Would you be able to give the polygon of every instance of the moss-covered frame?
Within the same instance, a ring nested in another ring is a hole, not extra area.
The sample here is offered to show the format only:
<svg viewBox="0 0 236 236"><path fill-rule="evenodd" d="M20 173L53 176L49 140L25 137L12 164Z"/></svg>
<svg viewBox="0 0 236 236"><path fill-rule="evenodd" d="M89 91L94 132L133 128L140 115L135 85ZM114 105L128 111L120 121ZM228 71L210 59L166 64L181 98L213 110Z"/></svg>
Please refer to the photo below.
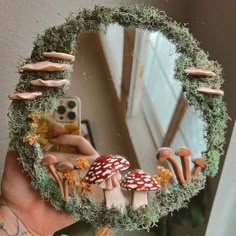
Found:
<svg viewBox="0 0 236 236"><path fill-rule="evenodd" d="M193 38L188 29L172 20L162 11L154 8L141 6L113 8L97 6L92 10L84 9L75 14L68 17L64 24L46 29L43 33L37 36L31 55L24 63L32 63L45 60L43 53L52 51L75 54L77 40L81 32L104 30L109 24L118 24L125 27L132 27L161 32L172 42L176 44L176 49L180 56L176 62L176 79L182 82L184 93L189 104L194 106L196 110L200 111L201 117L206 123L205 130L205 138L207 142L207 150L202 154L206 161L206 167L203 174L191 179L184 186L172 185L167 193L158 192L152 200L146 209L135 211L128 207L124 212L114 209L107 210L104 205L87 196L80 199L76 196L71 196L67 202L62 197L56 183L50 179L45 169L41 166L42 154L40 147L37 143L31 145L22 139L33 131L30 129L31 119L27 118L29 114L39 114L50 109L55 109L56 98L64 94L63 89L57 88L34 87L28 82L37 78L51 79L56 78L70 79L70 71L62 72L22 72L19 67L20 78L15 90L20 92L29 91L42 91L43 95L33 100L14 100L10 108L9 115L10 141L10 149L18 151L20 155L19 161L32 179L32 185L41 195L45 199L49 199L52 205L58 210L62 210L94 225L104 225L111 228L121 228L127 230L148 229L157 223L160 218L186 205L190 198L197 194L205 186L206 176L216 176L220 157L223 153L224 135L228 117L222 96L209 96L201 94L196 91L197 87L206 86L216 88L220 88L223 81L221 73L221 67L217 62L208 60L208 54L201 49L198 42ZM203 68L215 72L216 76L204 80L200 78L190 80L184 70L189 67ZM61 62L61 60L51 60L55 62ZM63 61L63 63L72 63Z"/></svg>

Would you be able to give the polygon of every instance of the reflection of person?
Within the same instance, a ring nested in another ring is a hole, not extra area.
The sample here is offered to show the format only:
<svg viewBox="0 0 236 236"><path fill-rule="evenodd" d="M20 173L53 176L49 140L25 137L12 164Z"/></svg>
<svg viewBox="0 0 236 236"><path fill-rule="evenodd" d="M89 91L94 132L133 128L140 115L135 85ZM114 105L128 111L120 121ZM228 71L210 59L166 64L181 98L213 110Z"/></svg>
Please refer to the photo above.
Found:
<svg viewBox="0 0 236 236"><path fill-rule="evenodd" d="M17 160L18 156L17 152L9 152L7 153L1 189L2 193L0 201L0 235L12 235L19 236L23 235L25 236L29 235L38 236L51 236L54 232L75 222L75 219L63 212L55 210L48 201L42 200L38 192L32 189L30 182L30 178L23 171ZM87 159L90 163L95 160L98 154L87 140L82 137L74 135L64 135L54 139L54 142L58 144L70 144L78 147L79 154L75 156L81 155ZM65 160L72 162L75 162L74 155L61 154L57 156L59 162Z"/></svg>

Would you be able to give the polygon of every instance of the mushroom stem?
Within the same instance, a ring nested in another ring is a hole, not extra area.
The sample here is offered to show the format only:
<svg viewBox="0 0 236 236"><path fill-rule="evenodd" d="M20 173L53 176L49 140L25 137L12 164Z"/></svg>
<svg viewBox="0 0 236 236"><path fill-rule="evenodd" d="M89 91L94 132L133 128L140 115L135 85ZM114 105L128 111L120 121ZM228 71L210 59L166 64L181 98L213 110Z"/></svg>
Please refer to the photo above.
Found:
<svg viewBox="0 0 236 236"><path fill-rule="evenodd" d="M68 184L68 180L66 178L64 181L64 197L65 201L67 201L69 196Z"/></svg>
<svg viewBox="0 0 236 236"><path fill-rule="evenodd" d="M185 182L185 180L181 170L178 164L174 158L172 156L172 149L165 147L161 148L160 148L156 155L157 159L157 160L161 161L165 161L166 160L170 162L174 170L176 177L177 178L179 183L183 185Z"/></svg>
<svg viewBox="0 0 236 236"><path fill-rule="evenodd" d="M197 176L200 172L202 168L203 167L197 166L194 171L193 176Z"/></svg>
<svg viewBox="0 0 236 236"><path fill-rule="evenodd" d="M178 165L177 161L172 157L168 157L167 159L171 164L174 170L176 176L180 184L181 182L182 186L185 182L184 177L181 171L181 170Z"/></svg>
<svg viewBox="0 0 236 236"><path fill-rule="evenodd" d="M54 177L58 184L61 191L63 198L64 196L64 192L62 183L58 175L54 166L53 165L49 165L48 167L53 177Z"/></svg>
<svg viewBox="0 0 236 236"><path fill-rule="evenodd" d="M132 206L133 210L137 210L138 208L143 207L148 205L148 201L147 196L148 191L135 191L133 192L132 201Z"/></svg>
<svg viewBox="0 0 236 236"><path fill-rule="evenodd" d="M191 177L190 166L189 161L189 157L183 156L185 157L181 157L181 163L183 168L183 172L186 180L189 180Z"/></svg>
<svg viewBox="0 0 236 236"><path fill-rule="evenodd" d="M181 162L184 175L185 179L188 180L191 178L191 172L190 168L189 159L192 154L191 150L186 147L181 147L174 153L181 158Z"/></svg>
<svg viewBox="0 0 236 236"><path fill-rule="evenodd" d="M126 203L125 199L121 190L120 185L119 185L111 189L104 189L104 195L106 203L106 207L109 209L113 207L120 208L118 209L123 209L125 207Z"/></svg>

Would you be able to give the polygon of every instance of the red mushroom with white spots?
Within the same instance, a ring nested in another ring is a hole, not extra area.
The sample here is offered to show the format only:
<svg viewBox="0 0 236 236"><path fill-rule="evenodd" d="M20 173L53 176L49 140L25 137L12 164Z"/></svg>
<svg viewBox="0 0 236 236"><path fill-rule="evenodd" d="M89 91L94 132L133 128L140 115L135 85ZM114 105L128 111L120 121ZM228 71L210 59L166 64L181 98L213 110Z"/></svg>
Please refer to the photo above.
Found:
<svg viewBox="0 0 236 236"><path fill-rule="evenodd" d="M120 156L114 155L103 155L99 157L92 163L92 164L86 176L85 177L85 181L86 181L90 184L98 184L103 190L107 208L113 208L111 207L121 208L121 209L125 207L126 202L121 190L120 183L121 176L119 172L128 169L130 165L128 161L124 158Z"/></svg>
<svg viewBox="0 0 236 236"><path fill-rule="evenodd" d="M161 189L161 187L155 179L151 176L142 170L138 169L135 169L130 172L124 176L121 183L121 187L126 190L133 191L132 196L132 207L135 211L136 210L141 207L144 207L148 205L148 199L147 197L148 191Z"/></svg>

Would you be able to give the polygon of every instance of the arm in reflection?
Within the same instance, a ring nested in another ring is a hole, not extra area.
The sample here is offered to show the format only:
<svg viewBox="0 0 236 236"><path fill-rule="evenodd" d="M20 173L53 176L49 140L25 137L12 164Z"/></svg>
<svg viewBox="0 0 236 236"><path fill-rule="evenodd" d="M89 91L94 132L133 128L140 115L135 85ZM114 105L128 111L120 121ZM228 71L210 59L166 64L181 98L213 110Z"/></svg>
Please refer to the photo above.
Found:
<svg viewBox="0 0 236 236"><path fill-rule="evenodd" d="M31 188L31 182L29 176L24 172L22 167L17 160L19 156L17 152L8 152L6 158L1 187L2 194L0 200L0 236L4 235L25 236L29 235L36 236L51 236L56 231L69 225L73 224L76 220L71 216L61 211L55 210L48 201L42 200L40 194ZM64 143L78 146L78 154L86 158L91 162L97 158L98 154L91 144L81 137L70 135L64 135L66 136L61 136L54 140L55 143L62 144ZM59 162L65 160L74 162L73 155L61 154L55 154ZM99 196L99 193L95 193L95 197Z"/></svg>

